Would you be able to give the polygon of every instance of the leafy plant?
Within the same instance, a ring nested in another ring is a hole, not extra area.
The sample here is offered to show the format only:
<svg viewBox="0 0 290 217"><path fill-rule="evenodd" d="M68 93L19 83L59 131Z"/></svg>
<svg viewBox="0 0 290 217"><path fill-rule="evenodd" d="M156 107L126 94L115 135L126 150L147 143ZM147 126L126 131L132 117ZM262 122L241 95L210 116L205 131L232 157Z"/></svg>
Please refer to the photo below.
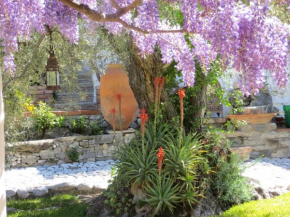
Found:
<svg viewBox="0 0 290 217"><path fill-rule="evenodd" d="M97 121L93 121L89 123L89 125L91 129L91 130L90 134L93 135L98 135L102 133L103 131L101 127L99 125Z"/></svg>
<svg viewBox="0 0 290 217"><path fill-rule="evenodd" d="M218 199L224 203L229 204L229 205L242 203L251 200L252 196L252 187L247 183L247 179L241 175L245 168L241 164L240 160L238 156L232 153L227 159L223 158L219 158L217 165L217 171L214 176L212 180L212 187L217 193Z"/></svg>
<svg viewBox="0 0 290 217"><path fill-rule="evenodd" d="M175 206L181 202L181 197L179 194L179 186L174 184L173 180L164 176L155 176L155 179L151 179L153 180L145 187L146 194L147 192L148 199L144 200L152 207L156 207L155 208L153 215L154 215L165 210L165 209L169 209L171 213L173 213Z"/></svg>
<svg viewBox="0 0 290 217"><path fill-rule="evenodd" d="M56 118L55 121L55 126L58 127L62 128L65 127L66 123L66 118L64 116L60 116Z"/></svg>
<svg viewBox="0 0 290 217"><path fill-rule="evenodd" d="M133 196L129 191L129 184L119 183L115 181L113 181L111 185L103 193L105 197L105 202L104 200L105 205L109 206L114 213L119 216L124 212L129 212L132 208L133 210L133 205L132 200L133 202Z"/></svg>
<svg viewBox="0 0 290 217"><path fill-rule="evenodd" d="M75 119L71 119L70 122L71 131L74 133L76 133L81 134L86 132L87 128L87 122L84 116L79 117L81 118Z"/></svg>
<svg viewBox="0 0 290 217"><path fill-rule="evenodd" d="M47 105L47 104L40 101L36 107L33 107L33 109L31 109L32 117L34 124L35 129L38 131L42 132L42 138L43 138L46 131L47 130L52 128L56 126L56 116L53 112L52 114L52 108Z"/></svg>
<svg viewBox="0 0 290 217"><path fill-rule="evenodd" d="M73 162L77 162L79 160L79 156L80 154L77 147L73 147L67 150L67 155L69 159Z"/></svg>
<svg viewBox="0 0 290 217"><path fill-rule="evenodd" d="M156 151L151 149L151 151L147 146L144 153L141 146L134 146L134 142L123 147L121 147L120 155L120 162L118 165L118 170L119 178L123 181L127 181L125 182L131 183L136 186L140 186L145 184L151 181L153 176L157 173Z"/></svg>

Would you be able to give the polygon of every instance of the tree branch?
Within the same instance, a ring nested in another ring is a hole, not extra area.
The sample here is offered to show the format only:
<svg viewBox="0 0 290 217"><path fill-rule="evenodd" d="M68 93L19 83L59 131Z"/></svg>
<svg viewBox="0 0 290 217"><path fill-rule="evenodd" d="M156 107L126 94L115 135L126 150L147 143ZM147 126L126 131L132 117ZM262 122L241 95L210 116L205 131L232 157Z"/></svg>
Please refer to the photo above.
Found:
<svg viewBox="0 0 290 217"><path fill-rule="evenodd" d="M45 33L43 36L42 34L34 48L33 53L29 62L25 67L20 75L16 77L11 78L4 84L3 85L3 89L2 91L4 92L8 85L13 81L17 79L21 79L27 72L30 67L37 56L39 49L40 45L44 39L46 35Z"/></svg>
<svg viewBox="0 0 290 217"><path fill-rule="evenodd" d="M132 30L145 34L166 33L184 33L185 31L184 29L174 30L163 30L159 29L159 30L150 31L144 30L138 27L131 25L120 19L123 15L134 9L143 2L141 1L143 0L136 0L126 7L121 8L116 2L115 0L110 0L112 7L116 8L116 12L112 14L102 14L97 11L92 9L87 5L83 4L79 4L75 2L72 0L58 0L70 8L74 9L80 13L85 15L89 18L94 21L101 22L112 22L119 23L124 27L130 30Z"/></svg>

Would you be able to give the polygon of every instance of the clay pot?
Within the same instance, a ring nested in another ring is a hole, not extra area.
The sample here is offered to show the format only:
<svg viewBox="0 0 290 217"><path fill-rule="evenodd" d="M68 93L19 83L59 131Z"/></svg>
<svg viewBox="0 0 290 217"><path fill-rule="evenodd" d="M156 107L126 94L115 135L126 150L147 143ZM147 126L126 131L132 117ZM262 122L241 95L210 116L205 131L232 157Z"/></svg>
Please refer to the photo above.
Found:
<svg viewBox="0 0 290 217"><path fill-rule="evenodd" d="M276 114L277 113L266 113L264 114L245 114L231 115L227 115L227 118L231 119L235 124L239 121L246 121L248 125L249 124L262 124L269 123Z"/></svg>
<svg viewBox="0 0 290 217"><path fill-rule="evenodd" d="M110 112L112 108L116 108L115 129L120 131L119 116L119 104L116 98L117 93L122 95L121 102L121 110L122 130L126 130L129 126L137 117L139 113L138 105L133 93L129 85L129 79L127 75L123 69L123 65L119 64L109 64L105 74L101 75L100 84L100 95L101 107L102 113L106 121L112 126L114 122L113 116Z"/></svg>

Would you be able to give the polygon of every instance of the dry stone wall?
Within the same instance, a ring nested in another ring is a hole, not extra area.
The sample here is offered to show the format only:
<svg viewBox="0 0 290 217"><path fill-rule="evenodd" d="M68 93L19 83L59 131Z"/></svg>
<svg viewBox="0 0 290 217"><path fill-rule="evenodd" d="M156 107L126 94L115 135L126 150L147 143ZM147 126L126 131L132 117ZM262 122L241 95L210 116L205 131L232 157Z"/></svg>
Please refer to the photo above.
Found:
<svg viewBox="0 0 290 217"><path fill-rule="evenodd" d="M242 126L236 131L230 134L227 134L226 137L233 141L232 147L249 147L253 149L250 158L256 158L261 156L273 158L290 158L290 129L285 128L281 129L277 129L276 123L268 123L266 124L254 125L250 125L250 124Z"/></svg>
<svg viewBox="0 0 290 217"><path fill-rule="evenodd" d="M68 156L68 151L75 147L79 155L79 162L94 162L100 160L114 159L114 154L117 148L123 145L125 140L126 143L130 141L135 135L133 130L127 130L124 134L124 141L121 133L117 133L114 140L114 134L109 134L93 136L79 136L63 137L55 139L51 139L32 141L22 142L11 144L6 145L6 167L21 167L34 166L51 165L67 163L71 162Z"/></svg>

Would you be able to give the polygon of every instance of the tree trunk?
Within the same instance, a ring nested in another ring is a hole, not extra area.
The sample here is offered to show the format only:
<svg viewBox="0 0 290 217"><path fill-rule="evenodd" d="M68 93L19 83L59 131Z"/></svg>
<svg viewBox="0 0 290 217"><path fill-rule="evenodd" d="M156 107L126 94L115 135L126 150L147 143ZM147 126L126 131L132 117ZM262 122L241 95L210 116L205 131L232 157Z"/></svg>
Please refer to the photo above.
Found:
<svg viewBox="0 0 290 217"><path fill-rule="evenodd" d="M129 82L134 94L137 101L140 109L144 108L148 110L155 102L155 77L162 77L163 65L161 58L161 54L157 50L151 55L146 56L146 58L142 58L140 57L138 48L134 45L132 40L130 40L131 51L128 63L126 65L129 77ZM169 121L172 117L176 117L177 113L166 92L167 91L162 91L161 98L161 102L166 102L166 116Z"/></svg>
<svg viewBox="0 0 290 217"><path fill-rule="evenodd" d="M206 96L207 90L207 86L205 83L204 85L200 85L200 87L199 89L195 91L195 95L190 98L190 103L193 108L191 111L190 116L192 119L192 124L188 124L188 126L186 126L187 131L190 131L191 129L192 128L196 130L197 132L201 132L202 124L202 118L203 118L205 114L206 108L207 94ZM198 80L205 80L205 75L202 73L196 73L196 82L198 82Z"/></svg>
<svg viewBox="0 0 290 217"><path fill-rule="evenodd" d="M5 154L4 135L4 107L2 91L2 75L0 70L0 217L5 217L7 216L6 209L6 195L4 178L5 164Z"/></svg>
<svg viewBox="0 0 290 217"><path fill-rule="evenodd" d="M162 73L164 64L163 64L161 59L161 55L157 48L156 48L154 53L152 55L148 55L144 58L140 57L138 47L134 44L132 36L127 35L128 39L125 48L119 46L118 42L112 34L109 34L107 30L103 28L102 31L105 35L115 51L123 61L125 64L126 70L128 73L130 86L138 103L140 109L144 108L148 111L151 105L153 105L155 101L155 77L162 77ZM161 98L161 102L166 102L166 112L165 117L169 120L177 116L177 112L169 98L166 91L162 91ZM124 49L126 49L128 55L124 59L122 56L124 52Z"/></svg>

